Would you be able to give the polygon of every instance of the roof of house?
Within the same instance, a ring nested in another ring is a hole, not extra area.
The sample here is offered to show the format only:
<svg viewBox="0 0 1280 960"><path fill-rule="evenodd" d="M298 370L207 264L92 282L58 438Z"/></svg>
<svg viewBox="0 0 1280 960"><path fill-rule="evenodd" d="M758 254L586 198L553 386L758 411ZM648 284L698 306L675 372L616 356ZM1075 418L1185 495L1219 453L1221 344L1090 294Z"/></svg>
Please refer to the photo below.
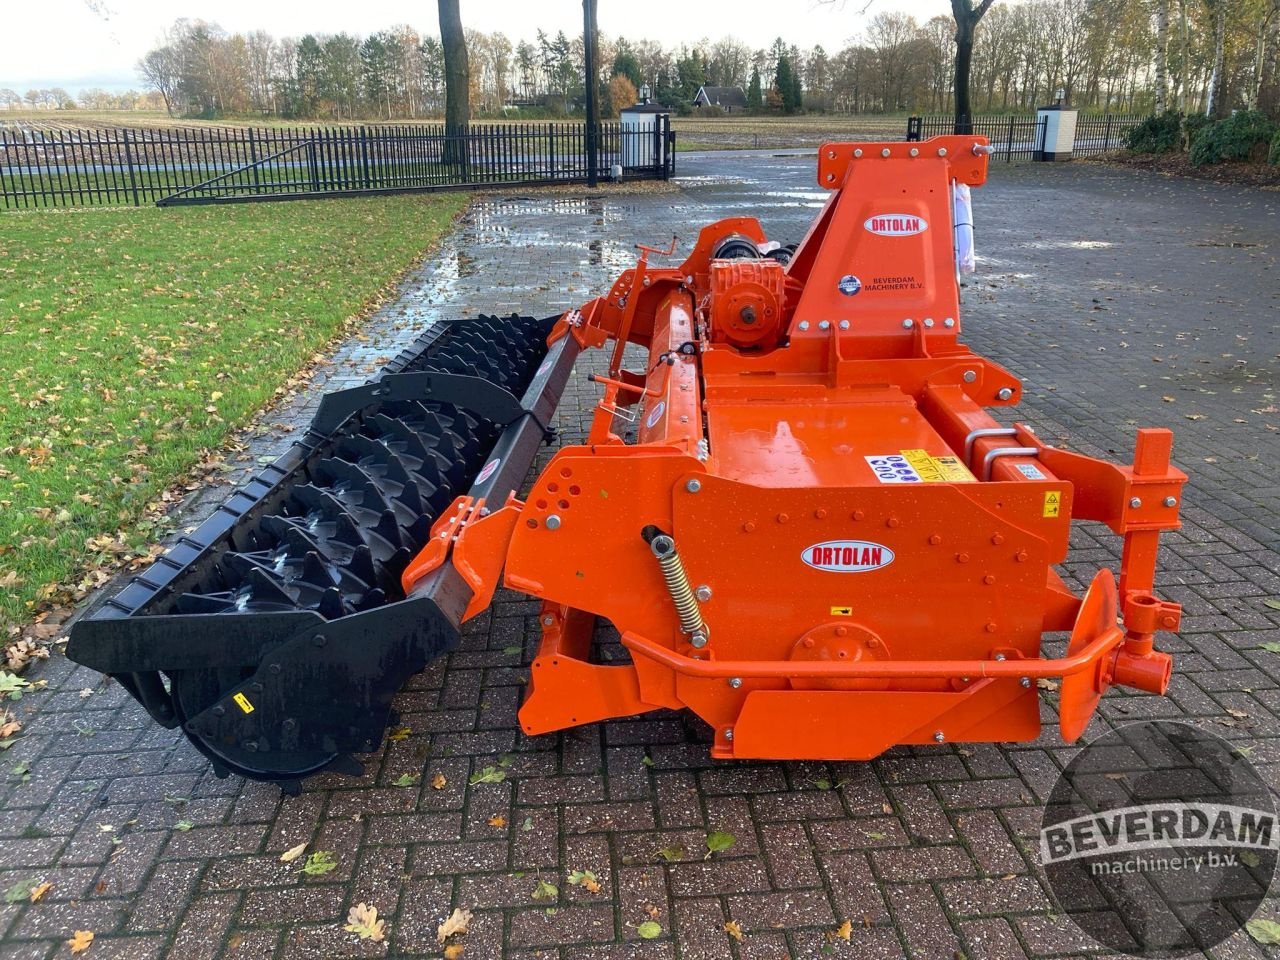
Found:
<svg viewBox="0 0 1280 960"><path fill-rule="evenodd" d="M746 97L741 87L708 86L704 85L699 89L698 94L695 98L695 102L703 98L709 104L727 107L746 107Z"/></svg>

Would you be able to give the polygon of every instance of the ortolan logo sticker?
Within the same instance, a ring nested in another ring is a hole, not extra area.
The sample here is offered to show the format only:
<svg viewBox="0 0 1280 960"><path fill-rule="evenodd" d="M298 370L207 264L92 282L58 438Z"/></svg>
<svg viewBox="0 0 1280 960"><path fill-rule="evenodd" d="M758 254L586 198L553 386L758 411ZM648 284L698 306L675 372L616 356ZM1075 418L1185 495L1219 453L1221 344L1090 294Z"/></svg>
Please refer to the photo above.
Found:
<svg viewBox="0 0 1280 960"><path fill-rule="evenodd" d="M802 560L811 567L829 572L854 573L865 572L882 568L893 562L895 555L890 548L877 543L857 540L838 540L819 543L803 549Z"/></svg>
<svg viewBox="0 0 1280 960"><path fill-rule="evenodd" d="M486 481L495 473L501 462L501 458L495 458L487 463L480 472L477 477L475 482L478 484Z"/></svg>
<svg viewBox="0 0 1280 960"><path fill-rule="evenodd" d="M879 236L890 236L897 237L918 235L928 229L928 224L923 218L913 215L889 213L877 215L867 218L864 222L864 226L867 231Z"/></svg>
<svg viewBox="0 0 1280 960"><path fill-rule="evenodd" d="M646 420L646 427L651 429L655 426L662 416L665 411L665 401L660 401L653 407Z"/></svg>

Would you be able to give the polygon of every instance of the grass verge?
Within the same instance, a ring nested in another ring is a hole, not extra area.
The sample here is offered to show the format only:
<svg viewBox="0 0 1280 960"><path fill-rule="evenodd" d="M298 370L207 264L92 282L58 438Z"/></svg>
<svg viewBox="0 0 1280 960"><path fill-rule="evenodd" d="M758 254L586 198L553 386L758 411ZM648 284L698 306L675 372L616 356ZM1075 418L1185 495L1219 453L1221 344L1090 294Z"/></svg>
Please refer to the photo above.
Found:
<svg viewBox="0 0 1280 960"><path fill-rule="evenodd" d="M0 214L0 512L0 624L27 621L40 602L71 594L85 572L154 538L146 508L270 400L274 392L320 348L387 292L390 283L448 229L467 199L458 193L177 209L76 209Z"/></svg>

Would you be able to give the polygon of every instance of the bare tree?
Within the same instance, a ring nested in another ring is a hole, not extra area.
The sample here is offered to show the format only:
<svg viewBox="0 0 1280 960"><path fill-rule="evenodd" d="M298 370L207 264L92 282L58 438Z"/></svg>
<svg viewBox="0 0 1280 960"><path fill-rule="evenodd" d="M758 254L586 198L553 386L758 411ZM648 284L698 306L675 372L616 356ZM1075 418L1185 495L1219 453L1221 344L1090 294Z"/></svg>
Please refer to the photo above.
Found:
<svg viewBox="0 0 1280 960"><path fill-rule="evenodd" d="M147 52L137 64L137 70L146 85L160 93L164 100L166 111L169 116L173 115L181 82L181 71L175 49L167 44Z"/></svg>
<svg viewBox="0 0 1280 960"><path fill-rule="evenodd" d="M953 14L956 24L956 52L954 73L955 133L971 133L970 79L974 41L978 24L995 0L981 0L975 7L972 0L951 0Z"/></svg>
<svg viewBox="0 0 1280 960"><path fill-rule="evenodd" d="M445 122L453 135L464 132L470 118L470 82L467 49L459 9L459 0L438 0L439 17L445 69ZM445 163L463 163L466 157L466 144L462 139L452 136L446 140Z"/></svg>

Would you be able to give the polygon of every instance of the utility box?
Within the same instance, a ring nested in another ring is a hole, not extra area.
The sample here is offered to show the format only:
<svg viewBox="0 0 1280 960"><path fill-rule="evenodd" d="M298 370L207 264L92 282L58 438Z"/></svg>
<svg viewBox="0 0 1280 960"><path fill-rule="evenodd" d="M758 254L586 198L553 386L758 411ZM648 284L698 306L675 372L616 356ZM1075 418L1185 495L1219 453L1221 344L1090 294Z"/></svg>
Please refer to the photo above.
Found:
<svg viewBox="0 0 1280 960"><path fill-rule="evenodd" d="M652 169L666 163L667 138L665 132L669 129L670 113L668 108L658 104L643 102L620 110L621 155L624 172L639 169Z"/></svg>
<svg viewBox="0 0 1280 960"><path fill-rule="evenodd" d="M1034 156L1035 161L1066 161L1072 158L1078 111L1059 104L1042 107L1037 109L1038 134L1042 139L1035 149Z"/></svg>

